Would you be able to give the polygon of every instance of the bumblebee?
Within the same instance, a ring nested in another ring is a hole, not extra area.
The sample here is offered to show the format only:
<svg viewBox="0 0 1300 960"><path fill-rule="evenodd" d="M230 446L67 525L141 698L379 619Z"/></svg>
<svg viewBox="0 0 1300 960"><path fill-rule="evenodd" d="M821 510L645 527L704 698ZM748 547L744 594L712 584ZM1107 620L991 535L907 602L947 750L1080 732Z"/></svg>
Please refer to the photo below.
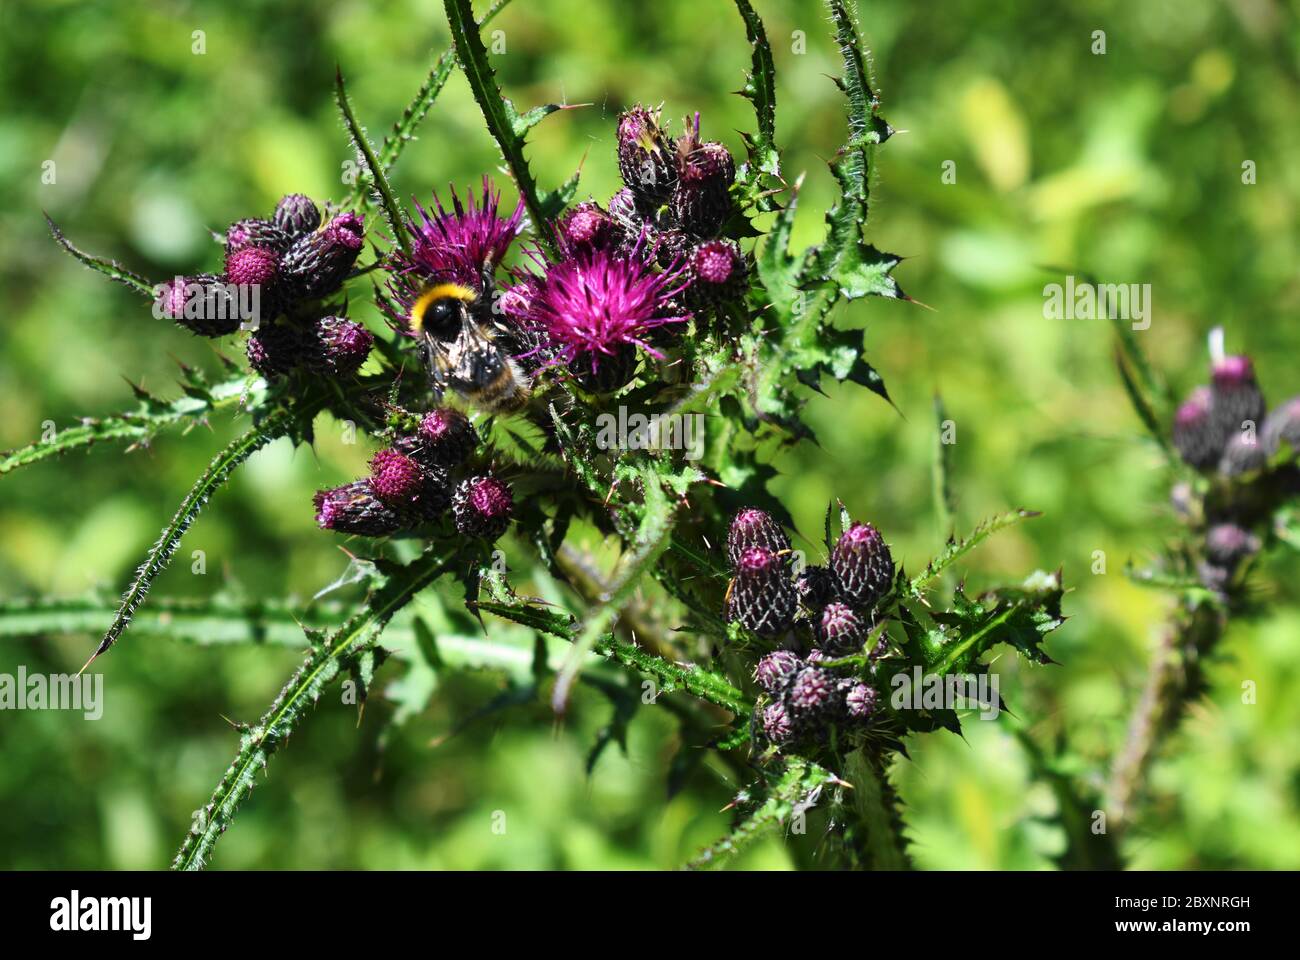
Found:
<svg viewBox="0 0 1300 960"><path fill-rule="evenodd" d="M432 387L439 399L449 386L481 409L495 413L517 410L528 400L528 393L523 374L502 346L509 341L508 331L493 317L490 303L472 288L454 283L436 283L422 290L412 304L408 319L409 330L422 342Z"/></svg>

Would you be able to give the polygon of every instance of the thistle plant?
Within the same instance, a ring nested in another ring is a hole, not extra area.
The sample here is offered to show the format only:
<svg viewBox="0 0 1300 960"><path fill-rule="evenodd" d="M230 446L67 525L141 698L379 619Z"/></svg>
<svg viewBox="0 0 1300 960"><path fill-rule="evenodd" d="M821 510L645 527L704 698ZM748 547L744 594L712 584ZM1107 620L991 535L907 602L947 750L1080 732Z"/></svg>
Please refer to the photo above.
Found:
<svg viewBox="0 0 1300 960"><path fill-rule="evenodd" d="M1122 829L1133 822L1145 797L1150 766L1189 708L1209 691L1205 668L1221 655L1220 646L1231 624L1259 612L1259 563L1268 551L1299 543L1295 503L1300 495L1300 470L1295 461L1300 448L1300 401L1293 397L1269 408L1249 356L1226 354L1224 329L1216 328L1210 333L1208 383L1197 387L1177 406L1126 330L1121 333L1120 371L1138 414L1164 456L1170 477L1170 502L1182 531L1151 564L1127 572L1138 582L1169 591L1171 610L1148 668L1145 684L1129 723L1126 741L1114 760L1108 790L1112 823Z"/></svg>
<svg viewBox="0 0 1300 960"><path fill-rule="evenodd" d="M138 407L3 455L0 472L110 439L136 445L227 410L251 422L196 481L129 583L91 658L160 625L154 610L186 609L149 591L203 506L256 450L281 439L310 444L318 414L355 422L375 446L367 473L301 504L326 536L347 544L366 600L303 612L303 661L259 720L241 725L238 749L173 860L176 869L202 868L267 765L329 686L349 677L365 697L389 655L383 632L425 589L447 594L484 624L482 651L459 647L460 662L493 665L491 634L508 620L540 638L527 689L563 717L580 682L613 699L616 731L593 747L593 758L647 703L670 705L690 750L713 750L744 786L732 800L735 828L692 862L714 866L769 829L798 833L814 817L818 843L794 846L804 866L907 867L902 808L889 779L911 736L961 729L954 702L895 703L900 677L987 677L989 651L1004 643L1035 664L1048 662L1043 641L1061 622L1062 574L1037 571L1018 584L973 594L946 581L954 565L988 536L1034 515L1022 509L991 519L924 562L892 555L888 532L832 503L826 511L819 558L794 549L792 517L767 489L774 452L813 437L802 408L827 377L890 397L880 373L867 361L862 332L835 326L840 301L906 297L892 275L899 260L864 239L875 152L895 133L881 115L850 0L828 0L848 127L830 167L838 191L820 241L799 253L790 249L802 177L787 180L777 140L775 62L760 18L748 0L735 0L753 56L743 91L755 114L737 157L697 111L676 122L662 106L628 105L611 124L622 188L609 198L582 197L579 176L544 191L525 158L529 130L563 108L553 103L521 112L499 89L479 28L506 4L501 0L477 22L467 0L444 0L454 47L440 58L391 134L377 145L366 136L339 72L335 96L362 174L343 198L284 197L271 212L243 211L224 233L221 271L153 283L117 263L82 252L51 222L54 238L82 263L141 293L143 307L203 338L243 338L248 370L226 360L221 380L185 368L182 400L166 401L137 388ZM519 200L512 208L494 178L404 208L387 177L454 72L469 83ZM624 409L655 414L654 426L614 444L600 425ZM215 603L201 614L236 639L257 632L238 605ZM583 524L618 549L618 560L606 572L576 530ZM710 413L699 456L685 456L681 425ZM388 327L374 330L349 312L372 296ZM611 669L650 686L645 703L608 679ZM506 537L528 560L508 570L496 543ZM50 622L84 624L88 609L64 604ZM524 589L551 583L562 602L541 603ZM544 654L548 636L569 644L559 659ZM645 616L648 595L667 616ZM280 609L277 637L293 638Z"/></svg>

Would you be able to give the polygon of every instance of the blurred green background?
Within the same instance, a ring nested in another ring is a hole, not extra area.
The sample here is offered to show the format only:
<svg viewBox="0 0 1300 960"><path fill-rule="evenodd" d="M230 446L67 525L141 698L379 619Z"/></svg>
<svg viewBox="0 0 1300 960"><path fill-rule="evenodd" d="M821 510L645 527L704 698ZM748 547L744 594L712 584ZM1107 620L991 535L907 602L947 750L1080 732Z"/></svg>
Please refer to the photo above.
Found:
<svg viewBox="0 0 1300 960"><path fill-rule="evenodd" d="M1045 515L988 543L969 563L974 588L1063 565L1071 620L1047 645L1058 666L1029 669L1001 661L1002 691L1020 719L917 740L898 773L919 864L947 868L1046 868L1062 837L1043 821L1054 801L1030 779L1009 727L1023 722L1042 743L1068 733L1087 778L1119 744L1166 601L1124 579L1123 564L1147 558L1174 532L1157 455L1142 439L1113 369L1111 332L1103 322L1044 320L1042 286L1068 273L1153 285L1153 323L1138 339L1180 393L1203 376L1205 331L1222 323L1231 348L1252 352L1271 397L1299 390L1295 213L1300 181L1299 5L1265 0L1158 0L1047 5L1029 0L870 1L860 11L887 117L900 132L880 153L869 240L908 258L896 272L905 290L934 309L882 300L851 305L842 320L868 326L867 347L902 415L856 386L810 401L820 441L782 454L776 491L812 536L831 495L883 527L900 561L915 569L943 542L930 501L933 392L941 391L958 432L954 456L959 530L1016 505ZM26 444L43 429L134 405L125 378L172 397L176 360L216 370L214 346L156 320L132 293L76 266L46 236L43 209L78 243L155 278L216 267L220 252L206 231L269 210L285 191L337 197L348 150L330 91L337 61L372 138L387 130L449 39L440 2L7 0L0 20L0 449ZM674 867L725 829L732 774L705 764L671 800L664 787L677 736L667 710L638 711L625 754L610 748L587 777L583 758L611 708L588 690L561 726L543 705L510 707L456 729L503 689L499 674L417 677L437 687L430 706L379 745L387 704L374 697L361 720L331 692L283 751L216 851L215 867ZM58 711L0 715L0 868L163 866L232 756L238 738L222 718L255 719L298 659L285 648L198 648L131 632L105 661L106 713L96 722ZM749 60L742 25L729 0L664 0L651 4L518 0L494 22L507 48L495 58L505 89L522 107L555 100L592 105L548 118L531 136L532 167L545 187L583 166L582 192L603 200L616 188L612 117L632 101L664 102L670 118L701 109L705 133L734 147L753 119L738 90ZM1137 867L1300 867L1300 564L1292 554L1265 565L1272 615L1231 629L1210 699L1197 706L1153 773L1154 802L1127 849ZM97 448L0 479L0 595L117 593L193 479L238 425L221 416L209 428L162 436L146 451ZM311 491L355 476L371 450L322 427L315 450L278 443L258 454L214 500L154 588L155 596L309 597L344 571L348 558L312 525ZM774 45L786 172L808 171L797 241L813 242L834 187L824 165L843 136L837 60L822 7L812 0L755 0ZM397 168L396 187L407 196L474 181L498 161L464 82L454 77ZM76 670L95 642L87 635L2 642L0 672ZM790 859L777 839L751 850L742 866L783 868ZM1240 703L1242 680L1258 683L1258 704ZM529 644L496 621L493 639ZM192 573L192 550L205 551L207 574ZM1257 183L1242 184L1242 162L1255 164Z"/></svg>

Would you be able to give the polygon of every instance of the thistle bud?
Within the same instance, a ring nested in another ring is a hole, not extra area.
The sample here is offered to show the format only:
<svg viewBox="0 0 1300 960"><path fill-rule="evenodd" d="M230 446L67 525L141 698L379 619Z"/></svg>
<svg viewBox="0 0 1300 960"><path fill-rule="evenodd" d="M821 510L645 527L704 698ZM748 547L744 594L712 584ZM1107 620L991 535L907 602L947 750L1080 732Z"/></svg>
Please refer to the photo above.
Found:
<svg viewBox="0 0 1300 960"><path fill-rule="evenodd" d="M739 569L742 555L751 548L760 547L774 554L782 554L789 551L791 547L788 536L778 523L766 511L749 506L738 511L730 525L727 538L727 557L734 571Z"/></svg>
<svg viewBox="0 0 1300 960"><path fill-rule="evenodd" d="M831 553L830 568L836 580L839 594L844 601L861 609L869 609L888 593L892 585L894 574L894 565L889 548L876 528L868 523L854 523L839 539Z"/></svg>
<svg viewBox="0 0 1300 960"><path fill-rule="evenodd" d="M272 248L259 246L246 246L225 255L225 281L230 284L258 291L258 321L273 319L280 311L280 302L278 281L280 256Z"/></svg>
<svg viewBox="0 0 1300 960"><path fill-rule="evenodd" d="M1216 429L1211 414L1213 398L1210 388L1202 386L1195 389L1178 409L1175 415L1172 431L1173 442L1183 460L1195 469L1204 470L1214 467L1220 459L1226 435Z"/></svg>
<svg viewBox="0 0 1300 960"><path fill-rule="evenodd" d="M1235 477L1261 469L1268 463L1268 455L1263 444L1253 431L1242 431L1236 433L1230 438L1224 449L1219 465L1219 471L1226 476Z"/></svg>
<svg viewBox="0 0 1300 960"><path fill-rule="evenodd" d="M258 218L251 218L234 222L228 227L225 239L227 254L235 252L245 247L254 246L268 248L280 255L284 254L292 243L292 237L269 220Z"/></svg>
<svg viewBox="0 0 1300 960"><path fill-rule="evenodd" d="M736 574L731 584L729 601L727 605L727 620L738 622L760 636L775 636L785 632L792 624L797 608L797 596L785 565L775 553L761 546L754 546L743 552L736 566Z"/></svg>
<svg viewBox="0 0 1300 960"><path fill-rule="evenodd" d="M849 606L836 602L827 605L815 624L815 634L818 646L822 651L833 657L839 657L861 652L866 640L868 632L867 626Z"/></svg>
<svg viewBox="0 0 1300 960"><path fill-rule="evenodd" d="M364 241L363 219L358 214L348 213L334 217L322 230L304 236L295 241L283 259L281 269L296 296L307 299L317 299L331 295L338 290L357 259Z"/></svg>
<svg viewBox="0 0 1300 960"><path fill-rule="evenodd" d="M772 743L779 746L789 743L794 738L794 726L784 705L778 702L769 704L763 708L761 715L761 724L763 735Z"/></svg>
<svg viewBox="0 0 1300 960"><path fill-rule="evenodd" d="M557 230L565 247L575 249L590 249L606 247L613 243L618 232L617 225L611 216L594 201L585 201L574 206L561 217L557 224Z"/></svg>
<svg viewBox="0 0 1300 960"><path fill-rule="evenodd" d="M449 407L440 407L426 413L415 436L404 438L398 444L399 448L426 466L436 466L448 469L460 465L473 452L478 442L477 432L466 416L459 411Z"/></svg>
<svg viewBox="0 0 1300 960"><path fill-rule="evenodd" d="M300 363L304 354L303 336L298 330L288 325L271 323L259 326L258 330L250 335L246 348L246 354L250 364L254 370L265 377L270 378L288 373Z"/></svg>
<svg viewBox="0 0 1300 960"><path fill-rule="evenodd" d="M491 476L475 476L462 481L456 489L452 503L453 514L457 530L467 537L478 537L491 541L498 539L508 527L513 509L513 499L510 487L498 478Z"/></svg>
<svg viewBox="0 0 1300 960"><path fill-rule="evenodd" d="M816 666L806 666L797 672L791 681L784 698L784 703L797 730L815 727L832 717L840 703L841 696L836 679L829 670Z"/></svg>
<svg viewBox="0 0 1300 960"><path fill-rule="evenodd" d="M738 299L744 293L747 267L738 244L730 240L712 240L698 245L691 252L689 266L691 280L688 295L692 305L714 304Z"/></svg>
<svg viewBox="0 0 1300 960"><path fill-rule="evenodd" d="M190 277L179 277L161 285L156 302L158 313L194 333L205 337L217 337L236 332L241 322L238 302L223 279L209 274Z"/></svg>
<svg viewBox="0 0 1300 960"><path fill-rule="evenodd" d="M1225 441L1249 428L1259 428L1266 416L1266 405L1256 380L1252 361L1247 356L1228 356L1213 366L1211 380L1212 402L1210 408L1211 422Z"/></svg>
<svg viewBox="0 0 1300 960"><path fill-rule="evenodd" d="M369 462L371 472L369 480L371 489L377 497L392 506L406 506L411 504L419 494L423 479L422 467L411 458L395 450L388 449L378 451Z"/></svg>
<svg viewBox="0 0 1300 960"><path fill-rule="evenodd" d="M1266 417L1261 433L1262 440L1266 453L1271 456L1281 448L1282 443L1288 444L1294 452L1300 452L1300 396L1290 399L1278 407Z"/></svg>
<svg viewBox="0 0 1300 960"><path fill-rule="evenodd" d="M760 687L769 694L776 695L784 688L787 682L798 670L802 665L798 656L789 650L777 650L763 656L756 665L754 678Z"/></svg>
<svg viewBox="0 0 1300 960"><path fill-rule="evenodd" d="M313 370L339 377L350 377L356 374L368 357L374 341L373 334L362 324L338 316L327 316L318 320L305 339L306 343L305 360Z"/></svg>
<svg viewBox="0 0 1300 960"><path fill-rule="evenodd" d="M312 199L302 194L291 194L282 198L277 205L274 215L274 224L293 240L316 231L321 223L321 212Z"/></svg>
<svg viewBox="0 0 1300 960"><path fill-rule="evenodd" d="M876 690L867 684L849 679L840 682L840 690L846 714L851 720L862 721L868 720L876 712L878 695Z"/></svg>
<svg viewBox="0 0 1300 960"><path fill-rule="evenodd" d="M836 599L837 587L833 576L827 568L815 565L806 567L796 580L796 591L804 608L811 612L817 612Z"/></svg>
<svg viewBox="0 0 1300 960"><path fill-rule="evenodd" d="M373 537L385 536L400 531L406 524L406 518L399 512L388 506L374 495L367 480L358 480L340 487L320 491L315 495L316 521L321 528L338 532Z"/></svg>
<svg viewBox="0 0 1300 960"><path fill-rule="evenodd" d="M1230 523L1220 523L1210 527L1206 534L1206 555L1211 564L1231 570L1243 559L1259 551L1261 544L1260 539L1241 526Z"/></svg>
<svg viewBox="0 0 1300 960"><path fill-rule="evenodd" d="M667 201L672 194L677 178L677 173L670 143L659 122L660 114L638 105L620 115L617 132L617 154L620 173L625 184L631 191L641 211L652 210Z"/></svg>
<svg viewBox="0 0 1300 960"><path fill-rule="evenodd" d="M671 209L674 217L681 228L697 236L715 236L731 214L732 204L729 190L735 178L736 170L734 159L723 144L715 142L698 142L698 130L678 140L678 181L671 198Z"/></svg>

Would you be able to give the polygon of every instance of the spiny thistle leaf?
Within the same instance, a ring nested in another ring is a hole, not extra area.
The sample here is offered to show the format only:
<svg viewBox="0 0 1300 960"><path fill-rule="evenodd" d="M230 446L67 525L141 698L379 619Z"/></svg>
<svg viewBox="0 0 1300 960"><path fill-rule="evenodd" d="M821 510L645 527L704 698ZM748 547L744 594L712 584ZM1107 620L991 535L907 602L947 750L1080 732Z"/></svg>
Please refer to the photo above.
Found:
<svg viewBox="0 0 1300 960"><path fill-rule="evenodd" d="M501 94L469 0L443 0L459 63L479 105L491 135L495 139L533 222L533 228L539 242L548 250L553 251L554 245L548 214L538 196L536 184L524 154L525 141L517 128L520 116Z"/></svg>
<svg viewBox="0 0 1300 960"><path fill-rule="evenodd" d="M780 178L780 156L775 140L775 114L776 106L775 69L772 52L762 21L748 0L735 0L738 11L745 24L747 38L751 46L751 66L740 94L751 102L755 113L757 130L754 134L742 133L749 160L737 177L742 194L748 203L757 205L759 209L768 209L771 205L763 196L762 175Z"/></svg>
<svg viewBox="0 0 1300 960"><path fill-rule="evenodd" d="M152 300L155 294L153 284L114 261L93 256L82 251L70 242L48 214L44 214L47 224L54 238L66 252L89 268L106 276L110 279L129 287Z"/></svg>
<svg viewBox="0 0 1300 960"><path fill-rule="evenodd" d="M933 559L921 574L911 580L906 588L913 597L921 598L926 587L932 583L950 566L994 534L1021 522L1042 515L1033 511L1019 509L984 520L965 538L961 540L950 538L943 552Z"/></svg>
<svg viewBox="0 0 1300 960"><path fill-rule="evenodd" d="M837 780L829 771L816 764L798 757L789 757L779 775L767 785L756 788L758 798L738 797L737 808L750 807L749 812L743 814L729 833L700 852L686 865L687 869L696 870L721 866L764 835L789 822L794 816L811 808L817 802L824 787Z"/></svg>
<svg viewBox="0 0 1300 960"><path fill-rule="evenodd" d="M446 570L451 549L434 546L409 565L391 570L363 607L355 616L313 648L260 720L242 735L237 755L185 839L171 866L176 870L202 869L218 838L230 824L240 804L253 789L258 768L265 768L270 756L282 744L324 690L344 669L350 669L360 655L373 646L390 618Z"/></svg>
<svg viewBox="0 0 1300 960"><path fill-rule="evenodd" d="M619 641L610 633L596 638L592 645L591 653L655 680L659 693L671 693L681 690L744 718L749 716L751 707L744 695L720 675L693 664L675 664L633 645ZM577 634L572 619L563 615L518 603L512 604L494 600L478 602L479 609L573 643Z"/></svg>
<svg viewBox="0 0 1300 960"><path fill-rule="evenodd" d="M83 419L80 425L56 431L51 439L38 441L0 454L0 476L11 471L75 449L85 448L101 441L131 441L133 446L146 444L163 429L179 423L199 421L211 412L239 405L241 401L255 393L263 381L254 381L251 386L248 378L244 376L212 386L202 393L190 388L186 388L186 395L166 403L146 394L137 410L109 417Z"/></svg>
<svg viewBox="0 0 1300 960"><path fill-rule="evenodd" d="M155 578L167 566L181 539L208 500L229 478L237 466L266 444L292 430L299 419L315 412L282 407L233 441L218 455L195 483L137 571L135 578L123 596L119 608L103 638L87 664L106 652L126 629L139 605L143 602Z"/></svg>
<svg viewBox="0 0 1300 960"><path fill-rule="evenodd" d="M336 68L336 100L358 157L363 161L368 172L373 189L378 193L392 235L406 256L410 254L409 239L383 167L376 156L373 148L357 121L346 92L343 75L340 68Z"/></svg>

